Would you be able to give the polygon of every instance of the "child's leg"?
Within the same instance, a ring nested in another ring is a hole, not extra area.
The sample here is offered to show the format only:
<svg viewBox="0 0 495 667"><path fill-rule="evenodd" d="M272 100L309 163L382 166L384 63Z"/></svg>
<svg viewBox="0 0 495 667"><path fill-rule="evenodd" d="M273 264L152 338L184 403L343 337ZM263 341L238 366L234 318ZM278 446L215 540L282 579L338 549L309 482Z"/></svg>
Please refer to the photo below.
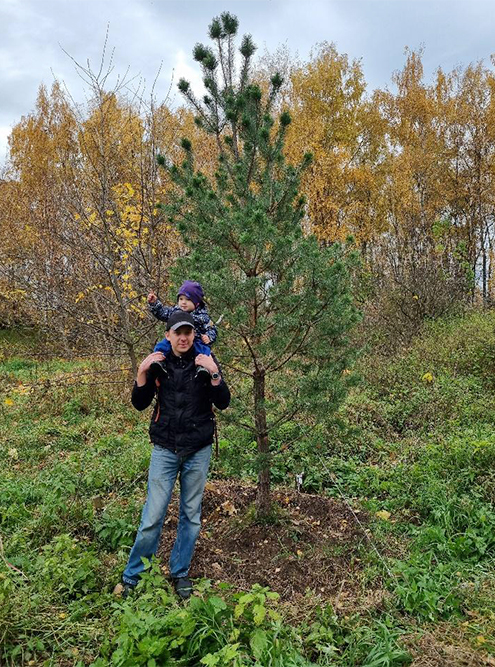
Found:
<svg viewBox="0 0 495 667"><path fill-rule="evenodd" d="M148 373L152 378L165 379L168 375L165 361L154 361L150 366ZM160 341L155 345L154 352L162 352L165 356L171 349L171 345L167 339L162 339L164 340Z"/></svg>
<svg viewBox="0 0 495 667"><path fill-rule="evenodd" d="M211 356L211 350L209 346L196 339L194 341L194 349L196 353L196 355L200 354L204 354L207 356Z"/></svg>
<svg viewBox="0 0 495 667"><path fill-rule="evenodd" d="M193 347L196 355L203 354L208 355L206 356L211 356L211 352L210 347L206 345L199 340L195 339ZM210 374L206 368L202 366L197 366L196 376L205 376L209 378Z"/></svg>
<svg viewBox="0 0 495 667"><path fill-rule="evenodd" d="M165 355L171 350L171 346L169 341L166 339L164 339L160 341L155 345L154 352L161 352Z"/></svg>

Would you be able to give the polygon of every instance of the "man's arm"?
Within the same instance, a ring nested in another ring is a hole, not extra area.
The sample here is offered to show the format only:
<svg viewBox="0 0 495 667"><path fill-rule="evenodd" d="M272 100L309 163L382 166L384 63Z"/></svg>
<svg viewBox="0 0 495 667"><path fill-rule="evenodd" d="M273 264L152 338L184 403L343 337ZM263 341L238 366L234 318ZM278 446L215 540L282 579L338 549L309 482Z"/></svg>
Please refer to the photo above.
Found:
<svg viewBox="0 0 495 667"><path fill-rule="evenodd" d="M220 376L216 379L211 378L210 389L210 396L213 403L218 409L222 410L227 408L230 402L230 391L227 385L221 375L221 370L213 354L209 356L207 355L201 354L196 356L195 361L196 365L200 365L204 367L212 374L218 373Z"/></svg>
<svg viewBox="0 0 495 667"><path fill-rule="evenodd" d="M223 379L221 379L218 385L214 386L213 383L210 389L210 393L211 399L213 403L218 409L223 410L229 406L231 397L230 391L227 385Z"/></svg>
<svg viewBox="0 0 495 667"><path fill-rule="evenodd" d="M139 366L136 380L134 384L131 397L131 401L134 407L139 410L143 410L151 404L156 391L156 385L154 380L148 379L147 372L152 363L156 361L161 361L166 357L160 352L154 352L144 359Z"/></svg>

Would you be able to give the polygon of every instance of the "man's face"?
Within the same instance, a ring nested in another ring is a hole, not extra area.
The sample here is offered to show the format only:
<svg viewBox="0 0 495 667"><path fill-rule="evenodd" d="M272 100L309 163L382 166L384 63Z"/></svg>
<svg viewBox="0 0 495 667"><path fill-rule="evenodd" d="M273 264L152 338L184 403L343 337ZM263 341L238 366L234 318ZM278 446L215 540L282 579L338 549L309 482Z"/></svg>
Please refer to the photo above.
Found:
<svg viewBox="0 0 495 667"><path fill-rule="evenodd" d="M178 300L178 305L180 309L186 312L191 312L196 309L195 308L195 304L189 299L184 295L179 295Z"/></svg>
<svg viewBox="0 0 495 667"><path fill-rule="evenodd" d="M185 325L175 330L166 331L166 338L170 343L173 351L178 357L184 354L192 347L194 340L194 330L191 326Z"/></svg>

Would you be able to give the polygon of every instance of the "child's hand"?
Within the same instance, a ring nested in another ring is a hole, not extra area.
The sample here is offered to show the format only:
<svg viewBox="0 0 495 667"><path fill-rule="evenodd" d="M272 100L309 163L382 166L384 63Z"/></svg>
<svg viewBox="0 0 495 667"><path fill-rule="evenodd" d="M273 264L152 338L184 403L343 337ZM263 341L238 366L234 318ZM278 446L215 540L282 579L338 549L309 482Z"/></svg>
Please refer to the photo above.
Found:
<svg viewBox="0 0 495 667"><path fill-rule="evenodd" d="M201 337L202 342L207 345L208 345L211 343L210 339L207 334L202 334Z"/></svg>
<svg viewBox="0 0 495 667"><path fill-rule="evenodd" d="M148 295L147 300L149 304L153 304L157 301L157 297L155 293L152 290Z"/></svg>

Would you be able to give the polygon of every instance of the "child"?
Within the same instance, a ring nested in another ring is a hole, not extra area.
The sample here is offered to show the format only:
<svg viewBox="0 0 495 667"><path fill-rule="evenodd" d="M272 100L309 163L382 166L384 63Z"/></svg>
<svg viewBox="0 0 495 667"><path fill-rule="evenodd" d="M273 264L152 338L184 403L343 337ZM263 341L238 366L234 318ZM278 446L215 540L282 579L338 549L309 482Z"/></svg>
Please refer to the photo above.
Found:
<svg viewBox="0 0 495 667"><path fill-rule="evenodd" d="M153 315L158 319L166 322L172 313L180 310L191 313L195 323L195 334L194 347L196 354L211 355L210 346L217 338L217 330L210 317L204 301L204 294L201 284L187 279L181 286L178 293L176 306L164 306L152 291L148 296L148 304ZM164 339L155 345L154 351L166 354L170 351L171 347L168 339ZM164 373L164 366L159 362L155 362L150 369L154 373L159 375ZM198 365L198 373L210 373L203 367Z"/></svg>

